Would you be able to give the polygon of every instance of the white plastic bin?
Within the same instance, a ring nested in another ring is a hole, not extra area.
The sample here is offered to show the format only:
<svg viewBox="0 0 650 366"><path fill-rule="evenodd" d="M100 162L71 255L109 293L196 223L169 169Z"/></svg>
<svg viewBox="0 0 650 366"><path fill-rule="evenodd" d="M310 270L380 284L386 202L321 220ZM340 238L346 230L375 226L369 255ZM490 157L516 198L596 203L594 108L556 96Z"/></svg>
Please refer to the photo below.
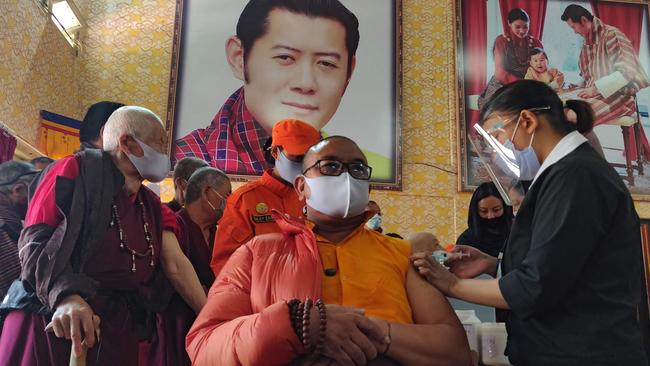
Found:
<svg viewBox="0 0 650 366"><path fill-rule="evenodd" d="M505 327L505 323L482 323L481 328L481 359L484 364L490 366L509 366L510 364L507 357L504 354L506 348L507 338L507 332Z"/></svg>

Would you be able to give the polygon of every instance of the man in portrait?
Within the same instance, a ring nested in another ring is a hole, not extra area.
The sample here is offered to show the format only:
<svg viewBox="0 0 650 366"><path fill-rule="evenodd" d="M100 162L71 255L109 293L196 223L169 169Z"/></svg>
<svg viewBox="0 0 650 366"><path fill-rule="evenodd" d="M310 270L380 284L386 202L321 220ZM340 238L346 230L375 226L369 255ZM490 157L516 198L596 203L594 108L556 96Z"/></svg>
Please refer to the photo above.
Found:
<svg viewBox="0 0 650 366"><path fill-rule="evenodd" d="M594 111L595 117L594 125L606 123L623 116L628 116L635 113L636 109L634 97L638 91L650 85L647 75L642 66L629 38L617 28L604 23L598 18L594 16L586 9L578 5L572 4L566 8L561 18L576 33L584 38L584 43L580 52L579 65L580 73L584 81L584 90L580 91L578 96L588 102Z"/></svg>
<svg viewBox="0 0 650 366"><path fill-rule="evenodd" d="M229 97L206 128L195 130L174 142L173 159L179 160L185 157L195 157L208 161L210 165L229 173L252 175L260 175L270 167L264 157L264 146L275 123L281 119L293 118L306 121L319 130L328 123L337 110L355 67L355 56L359 41L358 18L337 0L318 1L314 0L250 0L241 14L237 26L236 34L226 41L226 57L233 75L245 84Z"/></svg>

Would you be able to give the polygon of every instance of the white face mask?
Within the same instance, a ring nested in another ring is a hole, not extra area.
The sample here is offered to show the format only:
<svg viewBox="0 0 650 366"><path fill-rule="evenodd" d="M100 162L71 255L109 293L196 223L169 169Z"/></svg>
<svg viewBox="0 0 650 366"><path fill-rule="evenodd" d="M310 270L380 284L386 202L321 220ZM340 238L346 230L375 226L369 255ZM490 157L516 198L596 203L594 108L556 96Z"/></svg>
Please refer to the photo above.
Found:
<svg viewBox="0 0 650 366"><path fill-rule="evenodd" d="M305 176L305 180L311 192L310 196L306 201L308 206L326 215L339 218L344 218L353 217L362 214L365 210L369 201L369 181L356 179L350 176L347 171L338 176L322 176L311 178Z"/></svg>
<svg viewBox="0 0 650 366"><path fill-rule="evenodd" d="M281 178L290 183L293 184L295 178L302 174L302 163L293 161L287 158L285 154L281 151L278 152L278 157L275 162L275 167L276 167Z"/></svg>
<svg viewBox="0 0 650 366"><path fill-rule="evenodd" d="M137 138L133 137L135 141L139 144L143 151L143 157L138 157L127 152L126 154L129 159L134 165L139 173L143 178L155 183L162 181L166 177L170 170L170 160L168 156L155 150Z"/></svg>
<svg viewBox="0 0 650 366"><path fill-rule="evenodd" d="M224 213L225 209L226 199L215 189L211 187L210 188L211 190L218 195L221 200L220 205L218 209L214 207L214 206L210 201L206 199L206 201L215 214L216 221L214 222L217 223L221 219Z"/></svg>

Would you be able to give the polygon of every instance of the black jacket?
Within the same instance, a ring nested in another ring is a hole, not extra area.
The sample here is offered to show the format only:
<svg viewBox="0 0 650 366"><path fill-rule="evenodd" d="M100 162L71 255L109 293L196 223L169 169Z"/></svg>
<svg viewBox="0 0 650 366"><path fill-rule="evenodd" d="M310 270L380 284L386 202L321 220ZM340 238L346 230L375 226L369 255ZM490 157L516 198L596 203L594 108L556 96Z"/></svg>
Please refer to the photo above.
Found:
<svg viewBox="0 0 650 366"><path fill-rule="evenodd" d="M503 260L503 276L499 281L499 287L510 308L507 321L508 337L508 351L511 362L516 366L543 365L563 366L646 365L640 330L637 320L637 308L641 300L643 272L639 221L630 193L614 169L589 146L585 143L541 173L528 192L513 223Z"/></svg>
<svg viewBox="0 0 650 366"><path fill-rule="evenodd" d="M111 156L99 150L86 150L75 154L80 164L80 174L73 180L57 176L55 189L56 203L63 214L63 219L56 228L42 223L23 228L18 244L22 268L21 279L12 285L8 300L1 305L3 309L25 308L26 299L38 298L43 308L51 310L63 298L71 294L78 294L86 299L95 295L98 283L84 274L84 264L102 242L102 237L110 220L110 212L113 195L124 185L124 178L112 161ZM40 181L40 177L36 177L36 185Z"/></svg>

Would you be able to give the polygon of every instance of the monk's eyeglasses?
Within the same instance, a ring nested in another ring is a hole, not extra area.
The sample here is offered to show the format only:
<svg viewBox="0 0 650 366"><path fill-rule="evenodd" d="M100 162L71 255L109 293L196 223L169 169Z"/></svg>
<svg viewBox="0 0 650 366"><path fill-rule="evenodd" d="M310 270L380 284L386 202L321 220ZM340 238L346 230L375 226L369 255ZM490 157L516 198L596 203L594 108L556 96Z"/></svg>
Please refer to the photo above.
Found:
<svg viewBox="0 0 650 366"><path fill-rule="evenodd" d="M345 170L354 178L360 180L369 180L372 173L372 168L369 166L361 162L344 163L336 160L326 159L318 160L318 161L303 171L303 174L317 166L322 175L329 176L340 176Z"/></svg>

